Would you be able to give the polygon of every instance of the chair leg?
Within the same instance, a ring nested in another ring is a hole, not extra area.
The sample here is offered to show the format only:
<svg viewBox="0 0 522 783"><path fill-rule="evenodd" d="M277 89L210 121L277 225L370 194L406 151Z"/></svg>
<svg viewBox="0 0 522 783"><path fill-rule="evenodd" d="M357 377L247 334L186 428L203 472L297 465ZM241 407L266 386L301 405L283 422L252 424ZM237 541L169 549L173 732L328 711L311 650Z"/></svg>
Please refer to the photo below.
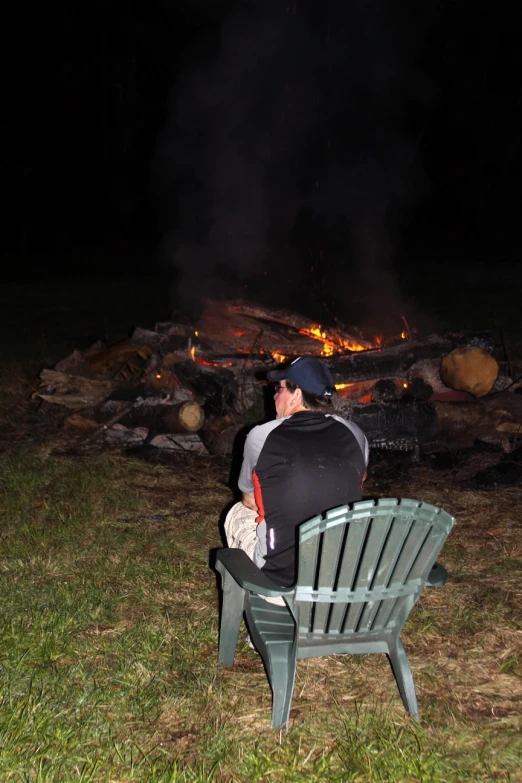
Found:
<svg viewBox="0 0 522 783"><path fill-rule="evenodd" d="M220 568L219 562L216 567L220 572L222 576L223 597L222 612L220 626L218 662L229 666L233 666L239 631L243 613L244 605L245 592L227 571Z"/></svg>
<svg viewBox="0 0 522 783"><path fill-rule="evenodd" d="M390 643L388 653L392 668L405 708L414 718L418 720L418 706L413 678L408 658L403 644L400 637Z"/></svg>
<svg viewBox="0 0 522 783"><path fill-rule="evenodd" d="M289 716L293 693L296 668L296 648L294 643L286 656L279 655L271 657L270 662L270 683L273 695L272 724L272 728L278 728L283 726L288 729Z"/></svg>

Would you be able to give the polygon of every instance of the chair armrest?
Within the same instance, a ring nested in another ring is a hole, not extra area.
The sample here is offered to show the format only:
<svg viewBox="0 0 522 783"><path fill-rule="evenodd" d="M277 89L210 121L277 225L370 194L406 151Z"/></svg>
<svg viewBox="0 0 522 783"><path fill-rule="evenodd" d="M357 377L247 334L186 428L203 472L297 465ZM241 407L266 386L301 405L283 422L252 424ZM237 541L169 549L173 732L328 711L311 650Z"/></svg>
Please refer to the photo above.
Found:
<svg viewBox="0 0 522 783"><path fill-rule="evenodd" d="M264 574L247 555L243 550L237 549L229 548L219 550L216 555L216 568L220 570L220 565L229 572L238 584L243 588L268 597L276 597L291 594L293 594L295 588L285 588L277 585Z"/></svg>
<svg viewBox="0 0 522 783"><path fill-rule="evenodd" d="M437 563L435 563L432 568L430 572L426 581L426 586L440 587L444 586L446 582L448 576L448 572L444 567Z"/></svg>

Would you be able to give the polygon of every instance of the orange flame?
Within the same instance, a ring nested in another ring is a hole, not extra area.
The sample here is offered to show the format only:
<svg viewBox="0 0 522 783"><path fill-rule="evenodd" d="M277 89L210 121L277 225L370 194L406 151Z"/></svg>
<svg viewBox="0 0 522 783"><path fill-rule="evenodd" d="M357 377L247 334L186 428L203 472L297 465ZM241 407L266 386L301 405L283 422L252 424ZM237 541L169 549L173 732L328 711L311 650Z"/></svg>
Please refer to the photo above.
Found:
<svg viewBox="0 0 522 783"><path fill-rule="evenodd" d="M309 329L302 329L298 331L304 335L323 342L323 350L321 351L321 355L326 356L330 356L341 349L344 349L352 351L361 351L366 350L364 346L356 342L347 341L340 338L336 339L329 338L320 324L315 324Z"/></svg>
<svg viewBox="0 0 522 783"><path fill-rule="evenodd" d="M190 350L190 354L193 361L196 362L195 355L195 346L192 346Z"/></svg>
<svg viewBox="0 0 522 783"><path fill-rule="evenodd" d="M272 352L271 355L275 362L282 363L288 361L289 357L286 356L278 352Z"/></svg>

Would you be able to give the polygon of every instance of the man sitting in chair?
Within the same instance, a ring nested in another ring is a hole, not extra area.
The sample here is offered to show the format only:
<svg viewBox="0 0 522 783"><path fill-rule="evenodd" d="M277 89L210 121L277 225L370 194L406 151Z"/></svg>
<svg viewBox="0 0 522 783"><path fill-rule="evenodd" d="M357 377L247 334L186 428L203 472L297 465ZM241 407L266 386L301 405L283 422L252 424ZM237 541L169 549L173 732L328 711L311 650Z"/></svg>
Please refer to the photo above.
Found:
<svg viewBox="0 0 522 783"><path fill-rule="evenodd" d="M305 356L297 359L286 367L268 372L268 380L278 382L275 388L276 419L253 428L247 437L238 485L242 493L242 501L235 504L228 513L225 524L228 547L243 549L262 571L277 584L286 587L294 584L296 577L297 528L303 522L334 507L360 500L368 461L368 445L365 435L357 425L334 414L330 401L335 391L333 378L328 367L316 358ZM282 599L266 599L282 604Z"/></svg>

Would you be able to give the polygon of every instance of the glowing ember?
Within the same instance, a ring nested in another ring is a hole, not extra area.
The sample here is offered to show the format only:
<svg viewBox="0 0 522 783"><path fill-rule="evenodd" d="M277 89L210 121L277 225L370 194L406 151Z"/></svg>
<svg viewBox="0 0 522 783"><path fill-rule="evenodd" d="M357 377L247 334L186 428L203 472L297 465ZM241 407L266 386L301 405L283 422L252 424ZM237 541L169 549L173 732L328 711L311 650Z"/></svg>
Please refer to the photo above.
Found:
<svg viewBox="0 0 522 783"><path fill-rule="evenodd" d="M405 315L401 316L401 320L403 321L405 329L401 334L402 339L406 339L410 342L412 338L411 335L411 331L407 320L405 316L403 316Z"/></svg>
<svg viewBox="0 0 522 783"><path fill-rule="evenodd" d="M335 387L340 397L353 399L360 403L367 403L372 401L372 398L374 382L346 383L336 384Z"/></svg>
<svg viewBox="0 0 522 783"><path fill-rule="evenodd" d="M190 354L193 361L196 362L195 355L195 346L192 346L190 350Z"/></svg>
<svg viewBox="0 0 522 783"><path fill-rule="evenodd" d="M271 355L275 362L281 363L285 362L289 360L289 357L282 354L278 352L272 352Z"/></svg>
<svg viewBox="0 0 522 783"><path fill-rule="evenodd" d="M233 362L229 361L230 362L224 362L220 363L216 362L210 362L205 360L201 360L199 359L194 361L201 366L218 367L222 368L225 367L229 367L233 366Z"/></svg>

